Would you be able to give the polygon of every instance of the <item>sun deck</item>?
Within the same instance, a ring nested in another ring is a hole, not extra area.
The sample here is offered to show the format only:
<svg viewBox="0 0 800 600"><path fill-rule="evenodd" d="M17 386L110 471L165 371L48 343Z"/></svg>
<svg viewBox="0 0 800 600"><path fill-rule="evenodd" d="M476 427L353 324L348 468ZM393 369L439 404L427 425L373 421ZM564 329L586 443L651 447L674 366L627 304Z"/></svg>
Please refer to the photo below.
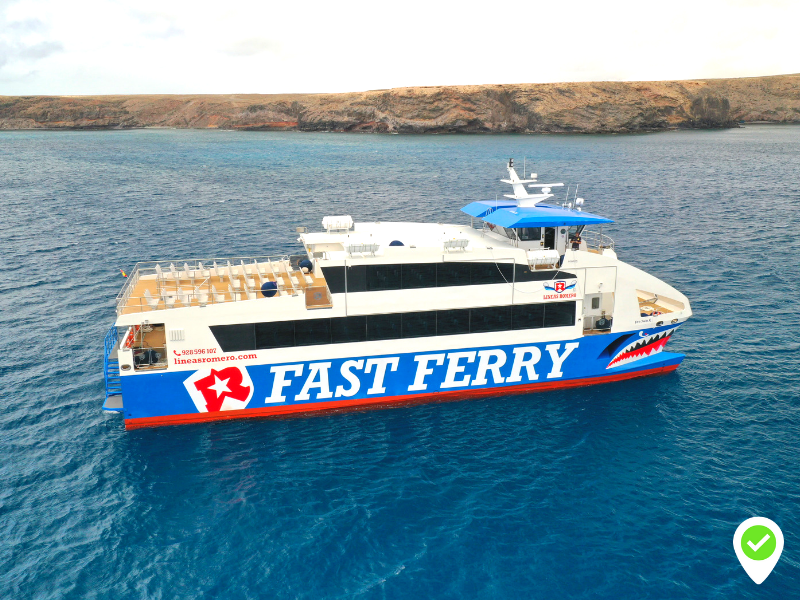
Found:
<svg viewBox="0 0 800 600"><path fill-rule="evenodd" d="M186 307L211 305L221 303L265 299L271 296L304 296L307 308L326 308L331 306L330 292L324 277L315 275L313 267L306 272L298 265L306 256L252 257L224 259L165 261L137 264L117 298L117 315Z"/></svg>
<svg viewBox="0 0 800 600"><path fill-rule="evenodd" d="M646 291L640 290L636 290L640 313L641 316L655 316L682 311L685 307L684 303L673 299Z"/></svg>

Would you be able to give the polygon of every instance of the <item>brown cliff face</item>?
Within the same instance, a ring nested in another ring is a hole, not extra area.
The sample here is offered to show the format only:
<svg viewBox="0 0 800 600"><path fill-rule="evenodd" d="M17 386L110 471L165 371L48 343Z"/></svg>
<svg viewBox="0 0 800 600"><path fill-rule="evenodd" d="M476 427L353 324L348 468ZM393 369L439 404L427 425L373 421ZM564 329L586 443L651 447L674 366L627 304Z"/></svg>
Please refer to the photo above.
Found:
<svg viewBox="0 0 800 600"><path fill-rule="evenodd" d="M341 94L234 95L148 95L65 97L34 96L0 97L0 129L100 129L156 127L261 130L348 131L415 133L495 133L600 133L646 131L670 129L731 127L742 121L800 122L800 74L768 77L664 82L616 82L494 85L405 88Z"/></svg>

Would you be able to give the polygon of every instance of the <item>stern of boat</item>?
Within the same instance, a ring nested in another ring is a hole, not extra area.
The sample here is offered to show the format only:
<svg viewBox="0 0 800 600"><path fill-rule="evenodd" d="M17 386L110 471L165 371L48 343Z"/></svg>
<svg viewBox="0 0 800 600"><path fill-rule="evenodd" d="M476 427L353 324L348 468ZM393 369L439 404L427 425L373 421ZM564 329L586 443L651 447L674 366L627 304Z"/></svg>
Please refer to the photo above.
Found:
<svg viewBox="0 0 800 600"><path fill-rule="evenodd" d="M116 325L112 325L106 333L104 340L104 360L105 400L103 405L103 409L110 412L123 412L122 391L118 353L120 338Z"/></svg>

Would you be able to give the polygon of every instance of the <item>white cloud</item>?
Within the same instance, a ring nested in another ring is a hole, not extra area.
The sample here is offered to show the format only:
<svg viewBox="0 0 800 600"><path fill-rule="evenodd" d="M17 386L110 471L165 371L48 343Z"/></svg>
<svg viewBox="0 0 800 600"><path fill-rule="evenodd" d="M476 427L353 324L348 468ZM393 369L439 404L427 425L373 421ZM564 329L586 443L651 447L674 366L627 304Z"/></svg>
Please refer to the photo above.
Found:
<svg viewBox="0 0 800 600"><path fill-rule="evenodd" d="M389 4L363 0L313 1L296 4L241 0L210 10L187 0L137 0L134 6L126 0L0 0L0 94L204 93L335 92L422 85L613 80L650 80L748 76L800 72L795 30L800 14L800 3L787 0L722 0L703 2L683 0L657 4L631 1L481 5L480 9L429 0Z"/></svg>

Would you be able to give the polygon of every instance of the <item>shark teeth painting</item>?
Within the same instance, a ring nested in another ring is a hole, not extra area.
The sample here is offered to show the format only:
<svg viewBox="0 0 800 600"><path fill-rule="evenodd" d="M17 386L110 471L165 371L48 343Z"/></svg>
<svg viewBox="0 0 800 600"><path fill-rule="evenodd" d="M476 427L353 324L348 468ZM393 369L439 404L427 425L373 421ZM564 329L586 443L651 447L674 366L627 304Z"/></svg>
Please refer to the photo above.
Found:
<svg viewBox="0 0 800 600"><path fill-rule="evenodd" d="M661 352L672 334L678 328L672 328L661 332L647 336L641 337L641 336L622 348L614 357L609 364L607 369L619 367L656 354Z"/></svg>

